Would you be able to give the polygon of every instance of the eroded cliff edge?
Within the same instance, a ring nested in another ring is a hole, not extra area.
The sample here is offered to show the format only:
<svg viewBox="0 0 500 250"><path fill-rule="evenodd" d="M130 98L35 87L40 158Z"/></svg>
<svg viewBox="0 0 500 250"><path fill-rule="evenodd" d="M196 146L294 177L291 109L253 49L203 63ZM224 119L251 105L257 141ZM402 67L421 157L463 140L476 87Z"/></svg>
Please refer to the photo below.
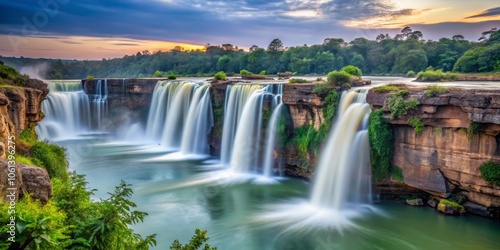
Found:
<svg viewBox="0 0 500 250"><path fill-rule="evenodd" d="M394 144L393 165L403 168L403 182L407 185L443 198L449 197L453 193L460 193L464 195L471 201L487 208L491 211L497 211L500 206L500 187L496 186L485 181L481 176L479 168L483 163L490 161L500 164L500 91L469 89L449 89L444 93L429 97L425 96L423 88L408 88L406 99L414 98L420 102L416 110L409 110L406 115L390 120L394 135ZM367 102L371 104L373 110L383 109L386 117L390 117L390 111L385 104L394 93L380 93L370 90L367 96ZM422 132L417 133L413 127L408 124L411 117L419 119L424 125Z"/></svg>

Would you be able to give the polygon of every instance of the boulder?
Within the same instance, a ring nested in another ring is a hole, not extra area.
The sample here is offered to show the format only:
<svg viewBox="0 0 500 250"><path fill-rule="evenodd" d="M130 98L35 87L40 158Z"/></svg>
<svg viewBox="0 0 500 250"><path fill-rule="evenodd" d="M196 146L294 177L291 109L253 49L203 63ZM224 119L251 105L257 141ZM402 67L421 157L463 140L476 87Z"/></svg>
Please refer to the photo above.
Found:
<svg viewBox="0 0 500 250"><path fill-rule="evenodd" d="M492 217L492 216L491 212L487 209L487 207L479 205L469 201L468 201L463 204L463 205L466 210L467 211L473 214L485 217Z"/></svg>
<svg viewBox="0 0 500 250"><path fill-rule="evenodd" d="M416 198L418 199L406 199L406 203L411 206L423 206L424 204L422 200L423 199Z"/></svg>
<svg viewBox="0 0 500 250"><path fill-rule="evenodd" d="M465 208L457 203L442 199L438 205L437 208L441 213L449 215L458 215L465 214L466 212Z"/></svg>
<svg viewBox="0 0 500 250"><path fill-rule="evenodd" d="M22 185L22 189L21 196L25 194L30 194L32 198L40 200L42 203L46 203L52 196L52 187L49 176L48 172L44 169L36 166L32 166L18 163L19 168L21 172L23 181Z"/></svg>
<svg viewBox="0 0 500 250"><path fill-rule="evenodd" d="M433 208L437 208L436 207L438 203L437 201L433 199L429 199L427 202L427 205Z"/></svg>

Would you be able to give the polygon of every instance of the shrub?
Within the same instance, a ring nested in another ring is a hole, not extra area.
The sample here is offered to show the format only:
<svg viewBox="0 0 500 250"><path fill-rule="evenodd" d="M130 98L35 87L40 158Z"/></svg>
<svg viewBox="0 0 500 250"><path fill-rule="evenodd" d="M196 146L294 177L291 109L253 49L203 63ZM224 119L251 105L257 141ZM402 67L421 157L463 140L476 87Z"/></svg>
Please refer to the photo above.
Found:
<svg viewBox="0 0 500 250"><path fill-rule="evenodd" d="M162 72L158 70L156 71L155 72L153 76L156 77L163 77L163 72Z"/></svg>
<svg viewBox="0 0 500 250"><path fill-rule="evenodd" d="M293 78L289 80L289 83L308 83L309 81L305 79L297 78Z"/></svg>
<svg viewBox="0 0 500 250"><path fill-rule="evenodd" d="M38 138L34 128L33 127L30 127L26 128L22 131L21 132L19 136L19 140L20 140L26 144L28 145L32 145L37 142Z"/></svg>
<svg viewBox="0 0 500 250"><path fill-rule="evenodd" d="M240 75L251 75L254 74L249 71L245 69L244 69L240 71Z"/></svg>
<svg viewBox="0 0 500 250"><path fill-rule="evenodd" d="M447 93L445 92L449 92L448 91L445 87L437 85L429 85L426 89L424 93L424 96L428 98L430 98L437 95Z"/></svg>
<svg viewBox="0 0 500 250"><path fill-rule="evenodd" d="M451 81L455 80L458 76L458 74L449 72L445 73L442 72L442 70L436 70L436 71L427 69L425 72L419 72L416 80L422 82L428 82L447 81Z"/></svg>
<svg viewBox="0 0 500 250"><path fill-rule="evenodd" d="M336 86L341 86L347 83L351 84L351 75L348 73L344 71L333 71L327 74L327 81L329 84L333 84Z"/></svg>
<svg viewBox="0 0 500 250"><path fill-rule="evenodd" d="M169 73L167 77L167 79L173 80L177 79L177 76L173 73Z"/></svg>
<svg viewBox="0 0 500 250"><path fill-rule="evenodd" d="M360 68L357 67L352 65L349 65L344 67L340 70L346 72L352 76L356 76L360 77L362 76L362 72Z"/></svg>
<svg viewBox="0 0 500 250"><path fill-rule="evenodd" d="M214 78L217 80L224 80L228 77L227 76L223 71L220 71L218 72L214 75Z"/></svg>
<svg viewBox="0 0 500 250"><path fill-rule="evenodd" d="M391 166L391 176L394 181L402 183L404 182L404 178L403 171L400 167L396 166Z"/></svg>
<svg viewBox="0 0 500 250"><path fill-rule="evenodd" d="M321 82L319 81L323 81L323 78L319 77L315 79L317 80L315 81Z"/></svg>
<svg viewBox="0 0 500 250"><path fill-rule="evenodd" d="M45 169L46 169L51 179L54 178L58 178L64 180L68 180L68 173L67 171L68 167L67 154L66 149L50 142L46 140L44 141L40 141L35 143L31 149L32 162L36 165Z"/></svg>
<svg viewBox="0 0 500 250"><path fill-rule="evenodd" d="M89 77L88 75L86 79L89 80L94 80L95 78L93 76L89 75Z"/></svg>
<svg viewBox="0 0 500 250"><path fill-rule="evenodd" d="M313 93L318 95L320 96L324 96L328 94L332 88L330 84L318 84L314 86Z"/></svg>
<svg viewBox="0 0 500 250"><path fill-rule="evenodd" d="M400 90L396 85L390 84L386 84L388 85L378 86L371 89L371 90L377 93L381 93L396 92Z"/></svg>
<svg viewBox="0 0 500 250"><path fill-rule="evenodd" d="M482 124L472 121L471 121L469 126L470 127L466 129L467 135L469 141L471 140L473 136L479 134L480 131L482 127Z"/></svg>
<svg viewBox="0 0 500 250"><path fill-rule="evenodd" d="M383 110L379 109L371 113L369 117L369 122L368 133L370 145L370 158L372 166L372 174L375 180L378 180L387 176L392 167L393 147L393 133L389 123L388 119L383 117Z"/></svg>
<svg viewBox="0 0 500 250"><path fill-rule="evenodd" d="M209 250L214 250L218 249L216 247L212 247L208 244L206 243L209 239L210 238L206 236L207 231L205 230L196 229L194 234L189 242L184 245L183 245L177 240L174 241L170 247L171 250L196 250L202 248L200 249ZM202 244L205 243L205 245Z"/></svg>
<svg viewBox="0 0 500 250"><path fill-rule="evenodd" d="M482 164L479 169L481 174L481 177L486 181L491 184L498 186L500 186L500 164L496 164L491 161Z"/></svg>
<svg viewBox="0 0 500 250"><path fill-rule="evenodd" d="M421 119L414 117L410 117L408 121L409 125L414 128L416 134L422 133L424 129L424 125Z"/></svg>
<svg viewBox="0 0 500 250"><path fill-rule="evenodd" d="M406 93L402 92L401 92L394 94L388 99L386 104L387 106L391 112L390 117L391 119L395 119L399 117L407 115L407 112L412 109L416 109L420 103L419 102L419 101L414 98L413 98L406 100L401 97Z"/></svg>
<svg viewBox="0 0 500 250"><path fill-rule="evenodd" d="M415 77L416 75L417 74L413 71L411 70L407 72L406 77L411 78Z"/></svg>
<svg viewBox="0 0 500 250"><path fill-rule="evenodd" d="M266 70L262 70L259 74L260 75L266 75Z"/></svg>

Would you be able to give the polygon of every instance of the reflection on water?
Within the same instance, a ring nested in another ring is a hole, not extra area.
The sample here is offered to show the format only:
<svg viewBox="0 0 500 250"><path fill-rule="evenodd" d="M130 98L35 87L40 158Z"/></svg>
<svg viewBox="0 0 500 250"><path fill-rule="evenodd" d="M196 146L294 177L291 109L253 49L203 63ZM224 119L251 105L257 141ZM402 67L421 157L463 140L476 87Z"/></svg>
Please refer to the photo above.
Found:
<svg viewBox="0 0 500 250"><path fill-rule="evenodd" d="M307 208L300 203L306 203L310 190L310 184L296 179L282 179L275 185L259 185L254 183L252 177L236 182L226 181L232 178L200 178L222 172L221 167L213 164L211 160L190 160L159 162L145 162L145 160L165 155L165 152L150 150L143 146L108 143L102 140L87 139L59 142L69 148L71 168L82 174L86 174L91 188L97 188L96 198L104 198L123 180L133 185L134 191L133 201L138 204L138 209L149 213L144 222L134 226L135 230L144 235L157 233L158 245L155 249L167 249L173 240L178 239L182 242L188 241L196 228L207 229L211 245L222 249L388 249L497 249L500 238L500 222L481 218L469 215L460 217L445 217L427 207L417 208L395 203L377 203L365 209L378 211L376 213L370 212L352 220L350 227L335 228L335 224L326 220L317 220L330 227L319 227L306 230L290 230L290 224L299 225L315 217L302 216ZM276 223L276 218L266 220L267 206L278 203L283 213L290 214L284 223Z"/></svg>

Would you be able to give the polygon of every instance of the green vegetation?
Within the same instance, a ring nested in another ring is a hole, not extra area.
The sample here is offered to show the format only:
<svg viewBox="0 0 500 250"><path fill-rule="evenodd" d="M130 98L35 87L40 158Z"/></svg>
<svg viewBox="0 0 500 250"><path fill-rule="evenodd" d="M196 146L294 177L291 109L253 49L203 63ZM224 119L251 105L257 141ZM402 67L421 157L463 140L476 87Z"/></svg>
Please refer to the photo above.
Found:
<svg viewBox="0 0 500 250"><path fill-rule="evenodd" d="M455 81L458 76L458 74L449 72L445 72L445 73L441 70L437 70L427 69L429 70L419 72L417 76L417 77L416 81L425 82L449 81Z"/></svg>
<svg viewBox="0 0 500 250"><path fill-rule="evenodd" d="M301 159L302 159L302 163L301 167L306 168L308 167L308 161L306 160L309 152L318 153L321 144L327 137L328 133L333 121L338 104L340 100L340 94L334 89L330 90L323 103L322 114L324 121L320 126L318 130L314 129L314 126L310 125L306 125L295 129L293 136L289 141L294 144L297 149Z"/></svg>
<svg viewBox="0 0 500 250"><path fill-rule="evenodd" d="M58 178L62 180L67 180L69 176L68 175L68 168L67 153L65 148L59 146L48 141L39 141L34 144L31 149L31 159L34 164L47 170L48 173L51 179L54 178Z"/></svg>
<svg viewBox="0 0 500 250"><path fill-rule="evenodd" d="M88 80L93 80L96 78L94 77L90 75L89 75L85 78Z"/></svg>
<svg viewBox="0 0 500 250"><path fill-rule="evenodd" d="M426 89L424 93L424 96L428 98L432 98L431 97L446 93L448 92L448 89L442 86L436 85L429 85Z"/></svg>
<svg viewBox="0 0 500 250"><path fill-rule="evenodd" d="M386 104L389 109L391 112L390 117L391 119L395 119L399 117L407 115L408 111L411 110L416 110L419 104L420 104L419 101L414 98L411 98L407 100L404 99L403 96L409 94L407 93L409 92L404 90L397 93L395 93L388 99Z"/></svg>
<svg viewBox="0 0 500 250"><path fill-rule="evenodd" d="M177 78L177 77L174 73L170 73L167 75L167 79L172 80L178 79Z"/></svg>
<svg viewBox="0 0 500 250"><path fill-rule="evenodd" d="M227 76L223 71L220 71L218 72L214 75L214 78L217 80L224 80L228 77Z"/></svg>
<svg viewBox="0 0 500 250"><path fill-rule="evenodd" d="M406 77L411 78L412 78L416 77L416 73L413 71L411 70L407 72Z"/></svg>
<svg viewBox="0 0 500 250"><path fill-rule="evenodd" d="M461 214L466 212L465 208L461 205L455 202L449 200L443 199L441 199L440 202L440 204L444 204L444 205L453 207L459 210Z"/></svg>
<svg viewBox="0 0 500 250"><path fill-rule="evenodd" d="M357 67L352 65L348 65L348 66L343 67L341 71L342 71L346 72L352 76L362 77L362 71L361 69Z"/></svg>
<svg viewBox="0 0 500 250"><path fill-rule="evenodd" d="M222 138L223 122L224 114L224 110L223 103L219 100L216 98L212 98L212 105L214 121L214 125L212 128L214 132L213 133L216 138Z"/></svg>
<svg viewBox="0 0 500 250"><path fill-rule="evenodd" d="M369 119L369 124L368 133L370 145L370 156L372 167L372 175L376 181L377 180L387 177L393 168L392 164L393 150L393 133L389 123L388 119L383 117L383 110L379 109L371 113Z"/></svg>
<svg viewBox="0 0 500 250"><path fill-rule="evenodd" d="M498 186L500 186L500 164L496 164L492 161L488 161L488 162L482 164L479 169L482 178L489 183Z"/></svg>
<svg viewBox="0 0 500 250"><path fill-rule="evenodd" d="M259 74L260 75L266 75L266 70L262 70Z"/></svg>
<svg viewBox="0 0 500 250"><path fill-rule="evenodd" d="M350 85L352 80L351 79L351 75L348 73L344 71L333 71L327 74L327 82L336 86L343 86L348 84Z"/></svg>
<svg viewBox="0 0 500 250"><path fill-rule="evenodd" d="M5 85L22 86L26 85L29 81L29 76L20 74L17 70L11 67L4 65L4 63L0 61L0 85L3 85L2 87L7 87Z"/></svg>
<svg viewBox="0 0 500 250"><path fill-rule="evenodd" d="M297 78L291 78L290 80L289 78L289 83L308 83L309 81L305 79Z"/></svg>
<svg viewBox="0 0 500 250"><path fill-rule="evenodd" d="M36 134L34 126L33 126L25 128L23 131L22 130L18 138L21 141L26 144L31 145L32 145L37 142L38 138L37 134Z"/></svg>
<svg viewBox="0 0 500 250"><path fill-rule="evenodd" d="M314 87L313 92L313 93L318 95L321 96L325 96L332 90L332 86L331 85L326 83L327 84L318 84Z"/></svg>
<svg viewBox="0 0 500 250"><path fill-rule="evenodd" d="M453 68L453 72L463 72L467 73L500 71L500 31L496 29L492 29L492 30L484 32L481 40L485 40L477 46L465 52L456 62Z"/></svg>
<svg viewBox="0 0 500 250"><path fill-rule="evenodd" d="M317 82L322 82L323 80L323 78L321 77L319 77L317 78L316 79Z"/></svg>
<svg viewBox="0 0 500 250"><path fill-rule="evenodd" d="M424 129L424 125L421 119L414 117L410 117L408 121L409 125L414 128L416 134L420 134Z"/></svg>
<svg viewBox="0 0 500 250"><path fill-rule="evenodd" d="M400 167L396 166L392 166L391 171L391 176L394 181L402 183L404 182L404 178L403 171Z"/></svg>
<svg viewBox="0 0 500 250"><path fill-rule="evenodd" d="M449 199L449 201L456 202L454 203L463 204L466 200L467 202L467 197L461 193L454 193L456 194L452 194L452 195Z"/></svg>
<svg viewBox="0 0 500 250"><path fill-rule="evenodd" d="M471 121L469 125L469 128L466 129L467 136L469 141L471 141L474 135L480 134L479 133L482 128L482 124L472 121Z"/></svg>
<svg viewBox="0 0 500 250"><path fill-rule="evenodd" d="M381 93L396 92L400 91L400 88L397 86L393 84L388 84L386 85L378 86L371 89L373 91L377 93Z"/></svg>
<svg viewBox="0 0 500 250"><path fill-rule="evenodd" d="M196 250L201 248L199 247L203 247L200 249L207 250L214 250L218 249L216 247L212 247L208 244L203 245L203 243L206 243L209 239L210 238L206 236L207 231L205 230L195 229L195 233L189 242L184 245L183 245L177 240L176 239L170 247L171 250Z"/></svg>
<svg viewBox="0 0 500 250"><path fill-rule="evenodd" d="M245 75L250 75L254 74L249 71L245 69L244 69L240 71L240 75L244 76Z"/></svg>

